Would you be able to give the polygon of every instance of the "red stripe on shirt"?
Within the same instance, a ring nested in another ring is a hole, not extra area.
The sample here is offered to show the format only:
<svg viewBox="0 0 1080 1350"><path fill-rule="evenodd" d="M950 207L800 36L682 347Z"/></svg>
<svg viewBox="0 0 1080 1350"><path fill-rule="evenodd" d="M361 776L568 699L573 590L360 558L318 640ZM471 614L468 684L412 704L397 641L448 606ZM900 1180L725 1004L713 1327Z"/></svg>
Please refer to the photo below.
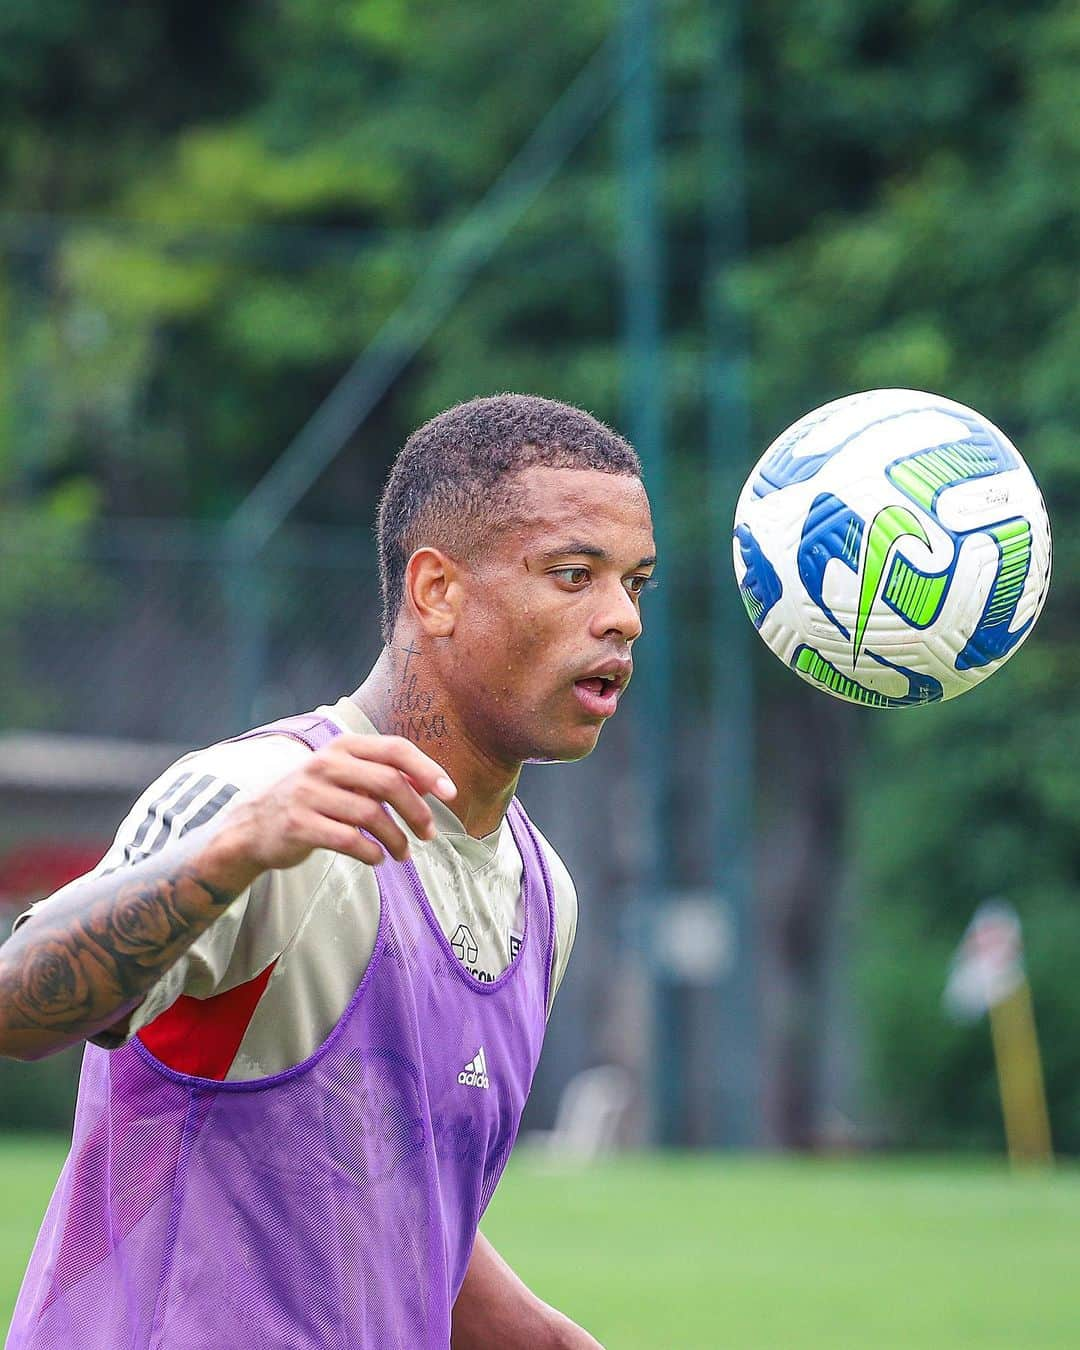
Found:
<svg viewBox="0 0 1080 1350"><path fill-rule="evenodd" d="M223 993L204 999L184 995L139 1032L139 1039L159 1060L174 1071L220 1081L225 1080L276 964L276 959L254 978Z"/></svg>

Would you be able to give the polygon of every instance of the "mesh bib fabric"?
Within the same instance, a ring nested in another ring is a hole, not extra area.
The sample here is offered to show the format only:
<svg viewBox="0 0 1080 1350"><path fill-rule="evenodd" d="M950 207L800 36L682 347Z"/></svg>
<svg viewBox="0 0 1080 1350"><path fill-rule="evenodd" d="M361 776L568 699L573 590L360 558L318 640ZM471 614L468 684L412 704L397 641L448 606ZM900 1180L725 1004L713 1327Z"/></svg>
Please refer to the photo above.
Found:
<svg viewBox="0 0 1080 1350"><path fill-rule="evenodd" d="M507 817L523 861L524 941L511 966L493 983L480 983L457 960L411 865L387 861L377 869L381 906L377 940L370 964L342 1018L313 1057L285 1073L251 1082L223 1082L179 1074L160 1063L138 1039L113 1052L86 1046L72 1146L34 1249L6 1344L8 1350L307 1350L447 1350L453 1302L464 1278L479 1222L510 1154L543 1042L554 929L552 889L538 839L516 800ZM304 744L320 745L338 729L301 727Z"/></svg>

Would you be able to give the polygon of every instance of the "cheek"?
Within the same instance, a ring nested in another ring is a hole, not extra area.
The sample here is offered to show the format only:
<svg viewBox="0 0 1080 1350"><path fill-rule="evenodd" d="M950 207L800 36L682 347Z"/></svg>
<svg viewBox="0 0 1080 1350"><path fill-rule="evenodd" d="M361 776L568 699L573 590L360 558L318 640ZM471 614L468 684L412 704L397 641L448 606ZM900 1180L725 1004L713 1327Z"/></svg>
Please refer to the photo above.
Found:
<svg viewBox="0 0 1080 1350"><path fill-rule="evenodd" d="M512 657L506 664L513 667L508 674L519 694L523 711L550 712L564 691L565 678L564 673L568 666L564 639L561 647L559 629L537 626L520 636Z"/></svg>
<svg viewBox="0 0 1080 1350"><path fill-rule="evenodd" d="M471 623L461 634L463 640L459 650L466 656L457 666L456 674L466 696L499 697L521 691L531 682L541 655L541 644L535 641L530 623L523 621L522 611L510 615L502 610L489 609L483 616L483 621Z"/></svg>
<svg viewBox="0 0 1080 1350"><path fill-rule="evenodd" d="M507 636L507 650L512 653L515 663L529 668L530 673L542 673L544 668L549 668L555 663L561 644L565 646L566 638L557 616L546 613L542 607L521 605L514 614L512 630Z"/></svg>
<svg viewBox="0 0 1080 1350"><path fill-rule="evenodd" d="M458 670L466 690L476 696L482 687L496 696L516 694L527 705L532 705L543 699L558 671L560 652L566 641L556 614L550 613L536 597L515 593L508 587L494 604L487 595L482 603L470 607L468 626L459 632L463 640L460 650L468 653L465 665Z"/></svg>

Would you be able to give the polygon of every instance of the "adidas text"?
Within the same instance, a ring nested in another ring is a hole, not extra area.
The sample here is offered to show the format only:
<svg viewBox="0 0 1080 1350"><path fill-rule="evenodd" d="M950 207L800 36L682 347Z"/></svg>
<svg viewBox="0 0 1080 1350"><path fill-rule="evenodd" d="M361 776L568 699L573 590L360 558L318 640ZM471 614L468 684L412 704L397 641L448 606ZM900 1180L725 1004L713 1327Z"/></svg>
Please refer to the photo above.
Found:
<svg viewBox="0 0 1080 1350"><path fill-rule="evenodd" d="M461 1085L478 1087L484 1089L489 1089L489 1081L484 1050L481 1046L474 1058L458 1073L457 1081Z"/></svg>

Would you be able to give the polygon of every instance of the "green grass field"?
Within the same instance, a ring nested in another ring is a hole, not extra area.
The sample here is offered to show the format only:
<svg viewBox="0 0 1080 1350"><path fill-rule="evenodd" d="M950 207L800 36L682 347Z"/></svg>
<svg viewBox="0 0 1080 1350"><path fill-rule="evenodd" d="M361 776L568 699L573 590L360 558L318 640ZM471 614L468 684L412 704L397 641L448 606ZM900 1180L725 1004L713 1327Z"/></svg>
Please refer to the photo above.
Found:
<svg viewBox="0 0 1080 1350"><path fill-rule="evenodd" d="M1000 1166L924 1161L842 1163L642 1156L587 1171L551 1171L529 1157L516 1158L492 1205L484 1230L536 1290L590 1327L610 1350L950 1350L1073 1350L1080 1345L1080 1173L1060 1169L1052 1175L1011 1176ZM6 1327L23 1266L64 1150L55 1140L7 1138L0 1144L0 1326Z"/></svg>

